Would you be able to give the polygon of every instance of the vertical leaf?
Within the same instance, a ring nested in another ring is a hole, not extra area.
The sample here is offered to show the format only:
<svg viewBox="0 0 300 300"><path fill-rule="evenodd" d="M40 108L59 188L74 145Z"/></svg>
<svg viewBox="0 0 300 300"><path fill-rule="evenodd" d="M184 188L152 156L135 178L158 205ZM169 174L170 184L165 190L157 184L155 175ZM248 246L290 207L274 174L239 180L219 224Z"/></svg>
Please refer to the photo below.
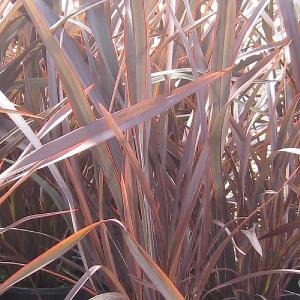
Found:
<svg viewBox="0 0 300 300"><path fill-rule="evenodd" d="M278 0L279 7L282 15L286 32L288 37L291 41L289 45L290 54L291 60L291 67L293 71L293 74L295 78L295 83L298 93L300 90L300 61L299 57L300 49L300 40L299 29L294 4L292 0Z"/></svg>
<svg viewBox="0 0 300 300"><path fill-rule="evenodd" d="M215 41L214 48L212 56L211 69L214 71L219 71L231 66L232 66L233 62L234 34L235 25L236 21L236 1L226 0L218 0L218 10L217 19L215 25ZM213 107L213 119L226 103L230 93L231 76L231 72L229 72L224 76L215 81L211 86L211 91L210 95Z"/></svg>
<svg viewBox="0 0 300 300"><path fill-rule="evenodd" d="M80 124L84 125L96 119L95 118L89 104L83 91L82 85L78 78L78 73L80 70L75 71L71 63L59 46L58 42L50 31L45 18L41 13L45 11L40 9L39 1L35 0L25 0L24 3L25 7L41 38L46 46L49 53L55 62L59 74L65 91L72 104L73 111ZM107 144L103 144L96 147L95 152L95 156L104 173L106 179L111 192L115 199L121 214L122 214L123 210L121 191L118 175L107 146Z"/></svg>
<svg viewBox="0 0 300 300"><path fill-rule="evenodd" d="M230 94L231 76L231 72L228 72L226 75L218 79L211 85L210 98L212 102L212 125L213 131L210 138L212 172L214 180L215 193L217 200L221 203L225 201L225 196L224 185L221 172L222 172L221 161L223 150L223 146L227 132L228 125L227 110L225 106ZM221 70L231 66L233 64L234 34L236 19L236 1L226 0L218 0L218 12L215 27L215 41L214 50L212 56L212 70ZM225 215L225 224L228 220ZM224 208L224 213L227 211Z"/></svg>
<svg viewBox="0 0 300 300"><path fill-rule="evenodd" d="M127 80L129 92L129 97L131 104L135 104L138 101L145 99L147 95L148 73L147 69L148 59L148 55L147 36L148 36L145 16L144 1L140 0L126 0L125 37L125 48L127 75Z"/></svg>

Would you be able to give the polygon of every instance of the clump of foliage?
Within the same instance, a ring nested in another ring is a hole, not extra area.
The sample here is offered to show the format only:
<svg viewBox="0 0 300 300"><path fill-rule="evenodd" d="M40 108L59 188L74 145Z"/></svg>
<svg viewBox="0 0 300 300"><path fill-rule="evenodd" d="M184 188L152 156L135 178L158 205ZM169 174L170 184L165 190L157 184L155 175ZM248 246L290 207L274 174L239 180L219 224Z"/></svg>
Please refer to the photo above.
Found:
<svg viewBox="0 0 300 300"><path fill-rule="evenodd" d="M19 0L13 1L1 0L0 5L0 81L1 165L0 232L1 294L16 284L37 287L67 284L74 286L66 299L72 299L82 287L92 296L101 295L107 299L276 299L289 293L286 288L291 276L299 275L299 164L299 132L300 52L299 7L291 0L79 0Z"/></svg>

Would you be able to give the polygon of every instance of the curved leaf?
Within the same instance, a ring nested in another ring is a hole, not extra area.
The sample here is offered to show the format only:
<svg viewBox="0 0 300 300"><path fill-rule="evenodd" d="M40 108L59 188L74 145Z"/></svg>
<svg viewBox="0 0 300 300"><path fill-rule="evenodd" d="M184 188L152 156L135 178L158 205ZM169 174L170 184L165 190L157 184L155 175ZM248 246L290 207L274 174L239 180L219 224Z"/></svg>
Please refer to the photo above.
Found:
<svg viewBox="0 0 300 300"><path fill-rule="evenodd" d="M111 292L107 293L101 294L89 299L90 300L128 300L128 298L123 295L119 293L114 292Z"/></svg>
<svg viewBox="0 0 300 300"><path fill-rule="evenodd" d="M0 286L0 295L1 295L12 286L16 283L22 280L47 265L61 256L69 250L74 246L86 235L93 229L97 226L108 221L99 221L84 228L76 232L52 247L33 260L16 272L3 282Z"/></svg>

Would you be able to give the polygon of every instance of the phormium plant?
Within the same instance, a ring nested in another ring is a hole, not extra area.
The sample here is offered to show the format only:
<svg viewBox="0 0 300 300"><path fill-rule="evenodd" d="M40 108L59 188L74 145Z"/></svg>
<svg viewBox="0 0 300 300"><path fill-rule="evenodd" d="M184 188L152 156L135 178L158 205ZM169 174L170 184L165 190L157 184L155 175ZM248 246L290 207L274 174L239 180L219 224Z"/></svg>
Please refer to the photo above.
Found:
<svg viewBox="0 0 300 300"><path fill-rule="evenodd" d="M0 292L3 298L11 287L33 288L38 295L40 288L70 286L64 299L73 299L81 289L94 299L194 299L279 299L286 295L297 297L297 292L287 290L291 277L298 278L300 227L299 118L300 62L299 2L289 0L64 0L0 0L0 7L0 187L1 191L0 206Z"/></svg>

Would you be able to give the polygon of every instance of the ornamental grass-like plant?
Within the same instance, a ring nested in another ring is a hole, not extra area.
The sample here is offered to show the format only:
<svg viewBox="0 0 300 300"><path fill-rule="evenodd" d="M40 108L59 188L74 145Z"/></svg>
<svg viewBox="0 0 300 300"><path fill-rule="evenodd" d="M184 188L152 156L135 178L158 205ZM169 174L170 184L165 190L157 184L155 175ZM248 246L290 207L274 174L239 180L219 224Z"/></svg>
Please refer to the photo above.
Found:
<svg viewBox="0 0 300 300"><path fill-rule="evenodd" d="M0 7L0 227L0 293L4 299L9 288L18 286L31 288L69 286L71 290L65 299L73 299L81 289L95 299L179 300L186 299L279 299L286 295L297 297L297 291L288 291L289 280L299 278L300 246L299 162L300 22L299 2L289 0L45 0L0 0Z"/></svg>

